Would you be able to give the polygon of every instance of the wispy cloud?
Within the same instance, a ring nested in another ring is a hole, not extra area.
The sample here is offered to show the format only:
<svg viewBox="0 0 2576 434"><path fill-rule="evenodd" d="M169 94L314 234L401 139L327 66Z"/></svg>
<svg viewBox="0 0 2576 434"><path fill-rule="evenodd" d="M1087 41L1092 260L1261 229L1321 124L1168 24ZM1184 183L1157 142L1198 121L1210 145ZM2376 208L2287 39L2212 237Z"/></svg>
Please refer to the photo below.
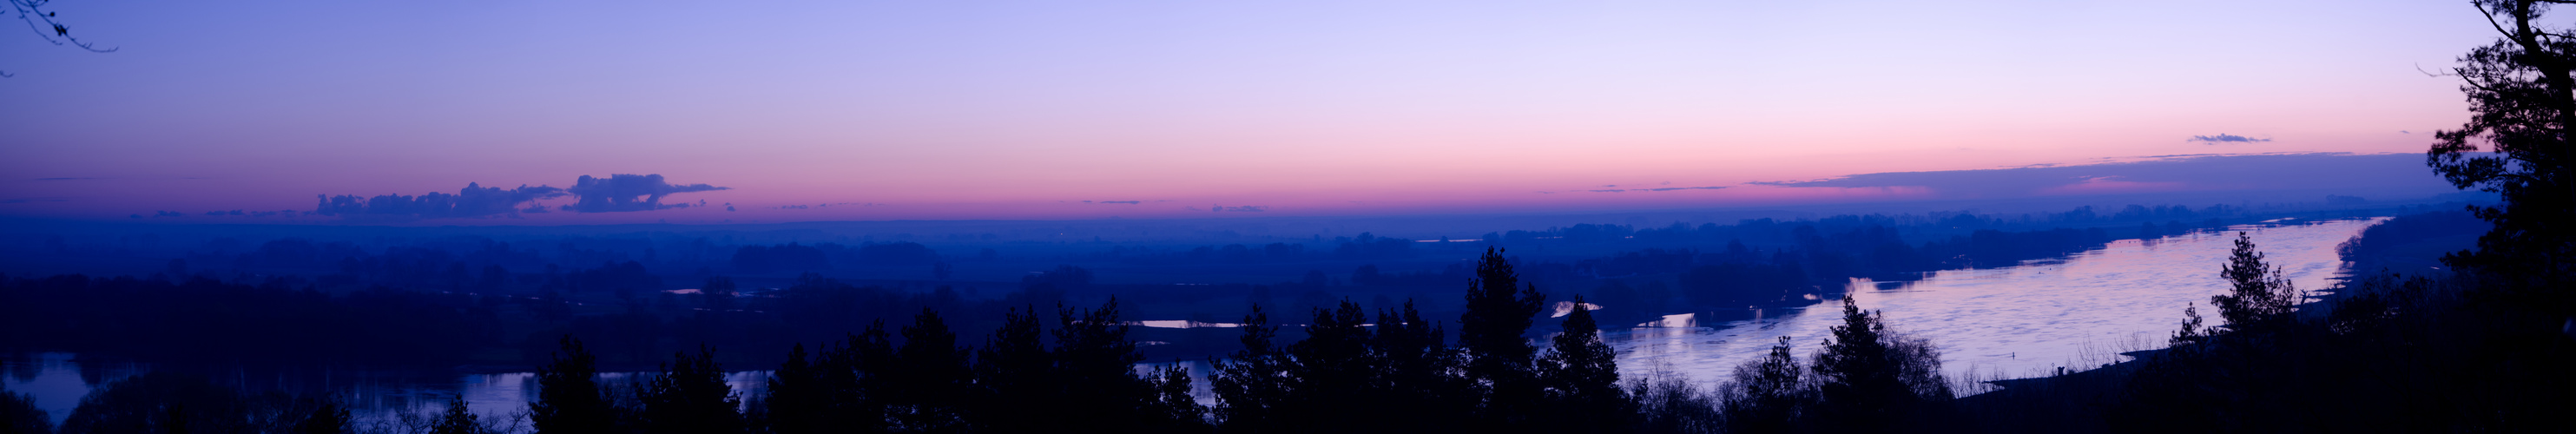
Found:
<svg viewBox="0 0 2576 434"><path fill-rule="evenodd" d="M1142 201L1136 200L1112 201L1098 201L1084 200L1083 203L1108 204L1122 204L1133 205L1142 203Z"/></svg>
<svg viewBox="0 0 2576 434"><path fill-rule="evenodd" d="M392 194L374 196L344 195L317 195L318 201L314 214L351 219L473 218L547 212L548 208L535 201L570 196L577 198L576 203L555 208L564 211L585 212L622 212L691 207L689 203L661 204L662 198L670 194L730 189L706 184L677 185L669 183L660 175L615 174L605 178L581 175L573 188L522 185L514 188L486 187L473 183L455 193L431 192L416 196Z"/></svg>
<svg viewBox="0 0 2576 434"><path fill-rule="evenodd" d="M573 187L563 190L577 197L577 204L568 205L566 209L581 212L626 212L689 207L689 204L663 204L659 201L667 195L679 193L727 190L731 188L700 184L679 185L668 183L662 175L614 174L606 178L597 178L587 175L581 176Z"/></svg>
<svg viewBox="0 0 2576 434"><path fill-rule="evenodd" d="M2254 138L2222 133L2223 134L2205 136L2201 135L2196 135L2186 141L2213 145L2223 143L2241 143L2264 142L2273 141L2269 138Z"/></svg>

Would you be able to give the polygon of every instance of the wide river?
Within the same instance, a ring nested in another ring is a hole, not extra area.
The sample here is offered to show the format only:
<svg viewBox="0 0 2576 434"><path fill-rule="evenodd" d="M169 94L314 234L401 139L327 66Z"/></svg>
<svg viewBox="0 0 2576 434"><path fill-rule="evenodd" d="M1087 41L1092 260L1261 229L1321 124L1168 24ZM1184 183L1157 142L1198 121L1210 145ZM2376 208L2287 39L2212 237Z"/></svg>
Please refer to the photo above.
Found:
<svg viewBox="0 0 2576 434"><path fill-rule="evenodd" d="M2232 249L2236 231L2248 232L2269 263L2282 266L2299 290L2327 289L2344 270L2335 247L2377 220L2337 220L2262 226L2241 226L2224 233L2211 232L2149 240L2125 240L2059 260L2035 261L2014 267L1944 271L1919 281L1904 284L1855 281L1848 290L1862 309L1881 312L1894 331L1928 339L1940 350L1944 369L1951 378L2023 378L2050 374L2060 367L2079 371L2126 359L2117 353L2162 347L2184 318L2183 310L2195 302L2212 326L2219 319L2208 298L2228 290L2219 273ZM1683 327L1639 328L1604 333L1619 355L1623 378L1678 374L1705 383L1723 380L1740 364L1763 355L1785 335L1802 361L1818 348L1841 319L1839 303L1830 301L1810 307L1762 314L1767 318ZM1688 316L1673 316L1665 322L1686 324Z"/></svg>
<svg viewBox="0 0 2576 434"><path fill-rule="evenodd" d="M1894 330L1930 340L1940 349L1944 368L1954 380L2032 377L2052 373L2058 368L2086 369L2121 360L2120 352L2161 347L2190 303L2201 303L2204 316L2215 318L2207 299L2226 290L2217 273L2231 250L2235 230L2248 231L2271 263L2284 267L2299 289L2326 289L2343 270L2334 248L2376 220L2339 220L2238 227L2226 233L2205 233L2150 240L2125 240L2059 260L2037 261L2013 267L1940 272L1925 279L1904 284L1854 281L1849 290L1862 308L1882 312ZM1840 321L1838 303L1762 312L1759 319L1700 325L1686 315L1667 316L1666 326L1607 331L1604 336L1618 352L1623 378L1684 377L1705 386L1724 379L1736 366L1763 354L1782 336L1790 337L1799 357L1808 357ZM352 372L340 374L301 372L290 375L241 373L240 383L260 382L249 378L290 377L319 385L352 402L363 420L390 424L400 415L440 411L449 397L462 394L476 412L511 419L535 396L533 373L397 375ZM143 365L85 360L65 352L0 356L0 389L32 395L38 405L60 423L92 388L149 369ZM767 372L752 371L731 374L727 380L747 397L761 392ZM610 374L609 382L622 384L627 374Z"/></svg>

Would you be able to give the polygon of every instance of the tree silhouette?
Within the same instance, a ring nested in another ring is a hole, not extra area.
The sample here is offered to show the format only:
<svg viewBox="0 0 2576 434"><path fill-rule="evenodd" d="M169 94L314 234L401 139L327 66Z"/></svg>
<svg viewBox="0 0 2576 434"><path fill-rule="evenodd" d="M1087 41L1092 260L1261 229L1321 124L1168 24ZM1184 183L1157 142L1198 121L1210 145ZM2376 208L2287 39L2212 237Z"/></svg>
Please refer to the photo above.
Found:
<svg viewBox="0 0 2576 434"><path fill-rule="evenodd" d="M1478 403L1474 389L1462 374L1458 352L1445 345L1444 330L1432 322L1423 318L1412 300L1408 298L1399 310L1380 311L1371 348L1381 364L1376 387L1388 408L1401 411L1412 416L1385 422L1386 432L1428 432L1454 426L1454 421L1468 418Z"/></svg>
<svg viewBox="0 0 2576 434"><path fill-rule="evenodd" d="M2576 174L2569 171L2576 162L2576 77L2576 40L2569 37L2568 29L2543 26L2547 6L2566 2L2546 0L2479 0L2473 1L2502 37L2461 57L2451 72L2462 80L2473 117L2460 128L2436 132L2437 142L2428 149L2427 164L2457 187L2499 193L2505 201L2497 207L2471 206L2476 215L2496 226L2479 240L2479 249L2445 259L2455 268L2472 267L2524 280L2509 283L2550 293L2550 307L2562 312L2569 308L2568 279L2576 270L2576 206Z"/></svg>
<svg viewBox="0 0 2576 434"><path fill-rule="evenodd" d="M969 350L956 346L956 336L936 311L925 308L916 317L915 324L901 329L905 341L895 352L895 365L889 371L889 390L880 391L897 429L905 431L942 431L960 429L960 409L968 398L965 393L973 380L973 372L969 362Z"/></svg>
<svg viewBox="0 0 2576 434"><path fill-rule="evenodd" d="M597 383L595 358L578 340L566 334L559 341L560 349L553 354L553 362L537 369L538 399L530 404L530 421L537 433L544 434L574 434L607 433L615 430L617 412Z"/></svg>
<svg viewBox="0 0 2576 434"><path fill-rule="evenodd" d="M1145 432L1192 433L1207 432L1213 427L1208 425L1205 419L1210 410L1192 395L1193 374L1176 360L1172 365L1155 368L1149 380L1156 392L1156 400L1153 404L1152 413L1156 418L1147 421Z"/></svg>
<svg viewBox="0 0 2576 434"><path fill-rule="evenodd" d="M1793 430L1805 410L1812 406L1815 398L1813 386L1804 375L1807 369L1792 355L1790 338L1783 335L1763 358L1748 362L1735 368L1730 381L1721 387L1720 402L1728 432L1788 432Z"/></svg>
<svg viewBox="0 0 2576 434"><path fill-rule="evenodd" d="M2222 270L2221 277L2230 283L2230 292L2211 297L2212 303L2228 323L2226 327L2233 331L2258 327L2267 322L2286 318L2301 297L2278 266L2267 264L2247 233L2240 231L2228 263Z"/></svg>
<svg viewBox="0 0 2576 434"><path fill-rule="evenodd" d="M335 400L326 398L310 400L315 407L301 420L296 422L291 431L295 434L339 434L352 432L351 425L353 421L349 409Z"/></svg>
<svg viewBox="0 0 2576 434"><path fill-rule="evenodd" d="M735 300L737 287L732 278L725 276L715 276L708 279L699 292L707 309L718 311L724 311L732 308Z"/></svg>
<svg viewBox="0 0 2576 434"><path fill-rule="evenodd" d="M1127 338L1128 326L1121 323L1117 299L1113 296L1097 309L1059 308L1059 326L1053 331L1057 341L1052 355L1056 364L1050 398L1058 402L1050 407L1060 428L1084 431L1129 431L1142 429L1145 423L1159 418L1155 411L1159 396L1151 383L1135 376L1133 366L1143 359L1135 352L1136 344Z"/></svg>
<svg viewBox="0 0 2576 434"><path fill-rule="evenodd" d="M1491 429L1507 429L1515 427L1536 411L1543 398L1542 386L1531 372L1535 349L1524 336L1546 297L1532 285L1522 286L1512 265L1500 255L1500 248L1489 248L1482 257L1476 271L1477 278L1469 284L1458 342L1466 358L1464 372L1484 396L1478 422Z"/></svg>
<svg viewBox="0 0 2576 434"><path fill-rule="evenodd" d="M21 434L51 433L53 429L49 415L34 405L32 396L12 392L0 391L0 433Z"/></svg>
<svg viewBox="0 0 2576 434"><path fill-rule="evenodd" d="M1947 400L1951 393L1939 369L1939 362L1928 343L1908 341L1891 333L1878 315L1858 309L1853 298L1847 295L1843 298L1844 324L1831 327L1832 337L1816 355L1812 367L1820 400L1818 420L1837 430L1861 432L1882 432L1893 428L1901 421L1927 409L1926 404Z"/></svg>
<svg viewBox="0 0 2576 434"><path fill-rule="evenodd" d="M1210 374L1211 387L1217 402L1213 410L1222 428L1230 432L1260 432L1283 423L1284 402L1288 396L1287 364L1291 361L1273 343L1277 327L1269 325L1267 315L1257 302L1244 319L1242 336L1238 339L1243 348L1222 359L1212 358L1209 362L1215 372Z"/></svg>
<svg viewBox="0 0 2576 434"><path fill-rule="evenodd" d="M824 429L820 419L827 411L824 404L830 399L824 391L820 370L810 359L810 355L802 343L794 345L780 367L766 380L767 384L762 402L767 428L774 432L785 433L797 433L818 432Z"/></svg>
<svg viewBox="0 0 2576 434"><path fill-rule="evenodd" d="M453 397L445 410L430 430L430 434L483 434L484 430L479 421L479 417L471 412L461 393Z"/></svg>
<svg viewBox="0 0 2576 434"><path fill-rule="evenodd" d="M1372 335L1365 325L1367 318L1358 304L1344 298L1333 308L1315 308L1311 322L1303 329L1309 338L1287 346L1289 393L1285 406L1292 417L1281 420L1277 428L1295 431L1326 431L1345 432L1368 429L1391 417L1381 414L1387 408L1370 400L1378 394L1371 386L1377 370L1369 346Z"/></svg>
<svg viewBox="0 0 2576 434"><path fill-rule="evenodd" d="M984 347L978 350L975 365L977 403L971 415L981 429L1002 432L1032 432L1063 428L1056 421L1042 420L1040 411L1051 404L1053 360L1040 339L1043 331L1033 309L1011 308Z"/></svg>
<svg viewBox="0 0 2576 434"><path fill-rule="evenodd" d="M1616 353L1602 340L1590 310L1581 295L1573 297L1573 309L1561 323L1562 331L1553 338L1551 350L1539 365L1550 389L1550 400L1559 416L1554 424L1559 431L1595 432L1621 432L1630 428L1637 410L1635 404L1620 386L1616 363Z"/></svg>
<svg viewBox="0 0 2576 434"><path fill-rule="evenodd" d="M642 405L640 417L645 433L725 433L742 432L744 427L740 412L741 400L724 381L724 373L714 360L711 347L702 346L695 357L685 352L675 352L673 361L662 365L662 372L652 377L639 392L637 401Z"/></svg>
<svg viewBox="0 0 2576 434"><path fill-rule="evenodd" d="M155 371L112 382L89 393L58 428L61 433L114 433L183 432L193 429L206 432L251 431L256 412L235 390L214 384L203 377L167 371Z"/></svg>

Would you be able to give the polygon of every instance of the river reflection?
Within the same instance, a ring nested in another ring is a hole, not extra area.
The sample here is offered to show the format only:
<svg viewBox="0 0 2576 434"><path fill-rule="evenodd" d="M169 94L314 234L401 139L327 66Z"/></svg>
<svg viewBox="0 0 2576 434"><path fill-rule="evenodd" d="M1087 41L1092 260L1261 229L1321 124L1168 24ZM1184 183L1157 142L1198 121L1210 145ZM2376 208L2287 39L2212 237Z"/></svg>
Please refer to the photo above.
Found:
<svg viewBox="0 0 2576 434"><path fill-rule="evenodd" d="M431 414L444 411L452 397L462 394L469 408L488 419L519 419L537 393L534 372L467 374L386 370L297 369L285 371L225 370L193 367L168 367L201 375L252 392L279 390L302 394L328 394L343 400L361 425L392 421L404 414ZM0 358L0 370L9 374L0 378L0 389L32 395L38 408L47 412L57 425L67 418L89 391L112 382L160 368L149 364L81 358L71 353L35 353ZM764 392L769 371L728 372L726 382L747 401ZM645 373L612 372L601 374L600 384L622 388L644 378Z"/></svg>
<svg viewBox="0 0 2576 434"><path fill-rule="evenodd" d="M2247 231L2272 264L2283 266L2298 288L2311 291L2329 287L2343 266L2334 248L2377 220L2344 220L2280 226L2241 226L2224 233L2205 233L2148 240L2125 240L2069 258L1994 269L1943 271L1911 284L1889 285L1857 279L1848 287L1861 308L1883 312L1895 329L1930 339L1941 350L1944 369L1955 380L1969 376L2017 378L2044 375L2060 367L2085 370L2123 359L2116 353L2161 347L2182 319L2182 310L2191 302L2206 305L2209 297L2226 291L2217 274L2231 250L2236 230ZM1676 373L1707 384L1725 379L1735 366L1763 355L1782 335L1790 338L1796 354L1807 358L1840 322L1839 304L1830 301L1807 308L1774 309L1762 318L1688 327L1640 328L1605 332L1605 337L1618 352L1623 378ZM1680 325L1691 318L1677 314L1663 321Z"/></svg>
<svg viewBox="0 0 2576 434"><path fill-rule="evenodd" d="M1863 308L1882 311L1896 329L1931 339L1941 350L1945 368L1953 378L2027 377L2046 374L2060 367L2085 369L2116 361L2118 352L2158 347L2178 325L2183 307L2225 290L2217 274L2232 245L2234 230L2249 231L2270 262L2284 267L2299 289L2325 289L2342 265L2333 248L2377 220L2343 220L2279 226L2242 226L2225 233L2205 233L2150 240L2126 240L2068 258L1995 269L1944 271L1912 283L1853 281L1848 288ZM1721 380L1737 365L1762 354L1781 336L1790 337L1799 356L1807 357L1839 321L1836 303L1815 304L1816 314L1803 314L1807 308L1778 308L1756 313L1756 319L1707 324L1690 314L1668 315L1654 326L1606 331L1605 337L1618 352L1623 379L1678 374L1706 384ZM387 420L400 414L442 411L449 398L462 393L471 408L490 417L516 418L536 396L533 373L470 374L362 371L245 372L238 370L204 373L249 389L331 393L349 402L362 420ZM147 365L80 358L66 352L0 356L0 389L31 395L59 424L91 388L149 370ZM727 382L748 400L763 392L768 370L728 373ZM1180 362L1201 378L1194 393L1209 401L1205 361ZM1137 326L1200 327L1240 325L1146 320ZM638 373L605 373L602 384L627 385ZM1140 371L1164 364L1143 364Z"/></svg>

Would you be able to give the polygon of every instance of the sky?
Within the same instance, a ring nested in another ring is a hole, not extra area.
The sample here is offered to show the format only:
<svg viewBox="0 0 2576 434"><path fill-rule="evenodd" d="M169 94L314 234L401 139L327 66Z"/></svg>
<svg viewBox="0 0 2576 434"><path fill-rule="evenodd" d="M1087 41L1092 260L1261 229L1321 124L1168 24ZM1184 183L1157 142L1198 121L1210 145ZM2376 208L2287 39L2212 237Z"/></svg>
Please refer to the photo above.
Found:
<svg viewBox="0 0 2576 434"><path fill-rule="evenodd" d="M708 206L636 212L571 212L574 196L535 202L556 211L492 216L515 222L720 221L1075 218L1228 215L1348 215L1697 207L1891 199L1920 189L1779 184L1873 173L1975 170L2190 154L2422 153L2431 133L2467 120L2456 80L2426 75L2494 36L2466 1L1860 1L1827 3L1703 1L1514 2L1252 1L919 2L915 1L177 2L102 0L50 4L77 37L118 51L101 55L49 44L35 33L0 32L0 154L0 217L134 219L168 210L316 211L317 196L455 193L464 186L573 188L581 175L660 174L673 185L710 184L661 201Z"/></svg>

